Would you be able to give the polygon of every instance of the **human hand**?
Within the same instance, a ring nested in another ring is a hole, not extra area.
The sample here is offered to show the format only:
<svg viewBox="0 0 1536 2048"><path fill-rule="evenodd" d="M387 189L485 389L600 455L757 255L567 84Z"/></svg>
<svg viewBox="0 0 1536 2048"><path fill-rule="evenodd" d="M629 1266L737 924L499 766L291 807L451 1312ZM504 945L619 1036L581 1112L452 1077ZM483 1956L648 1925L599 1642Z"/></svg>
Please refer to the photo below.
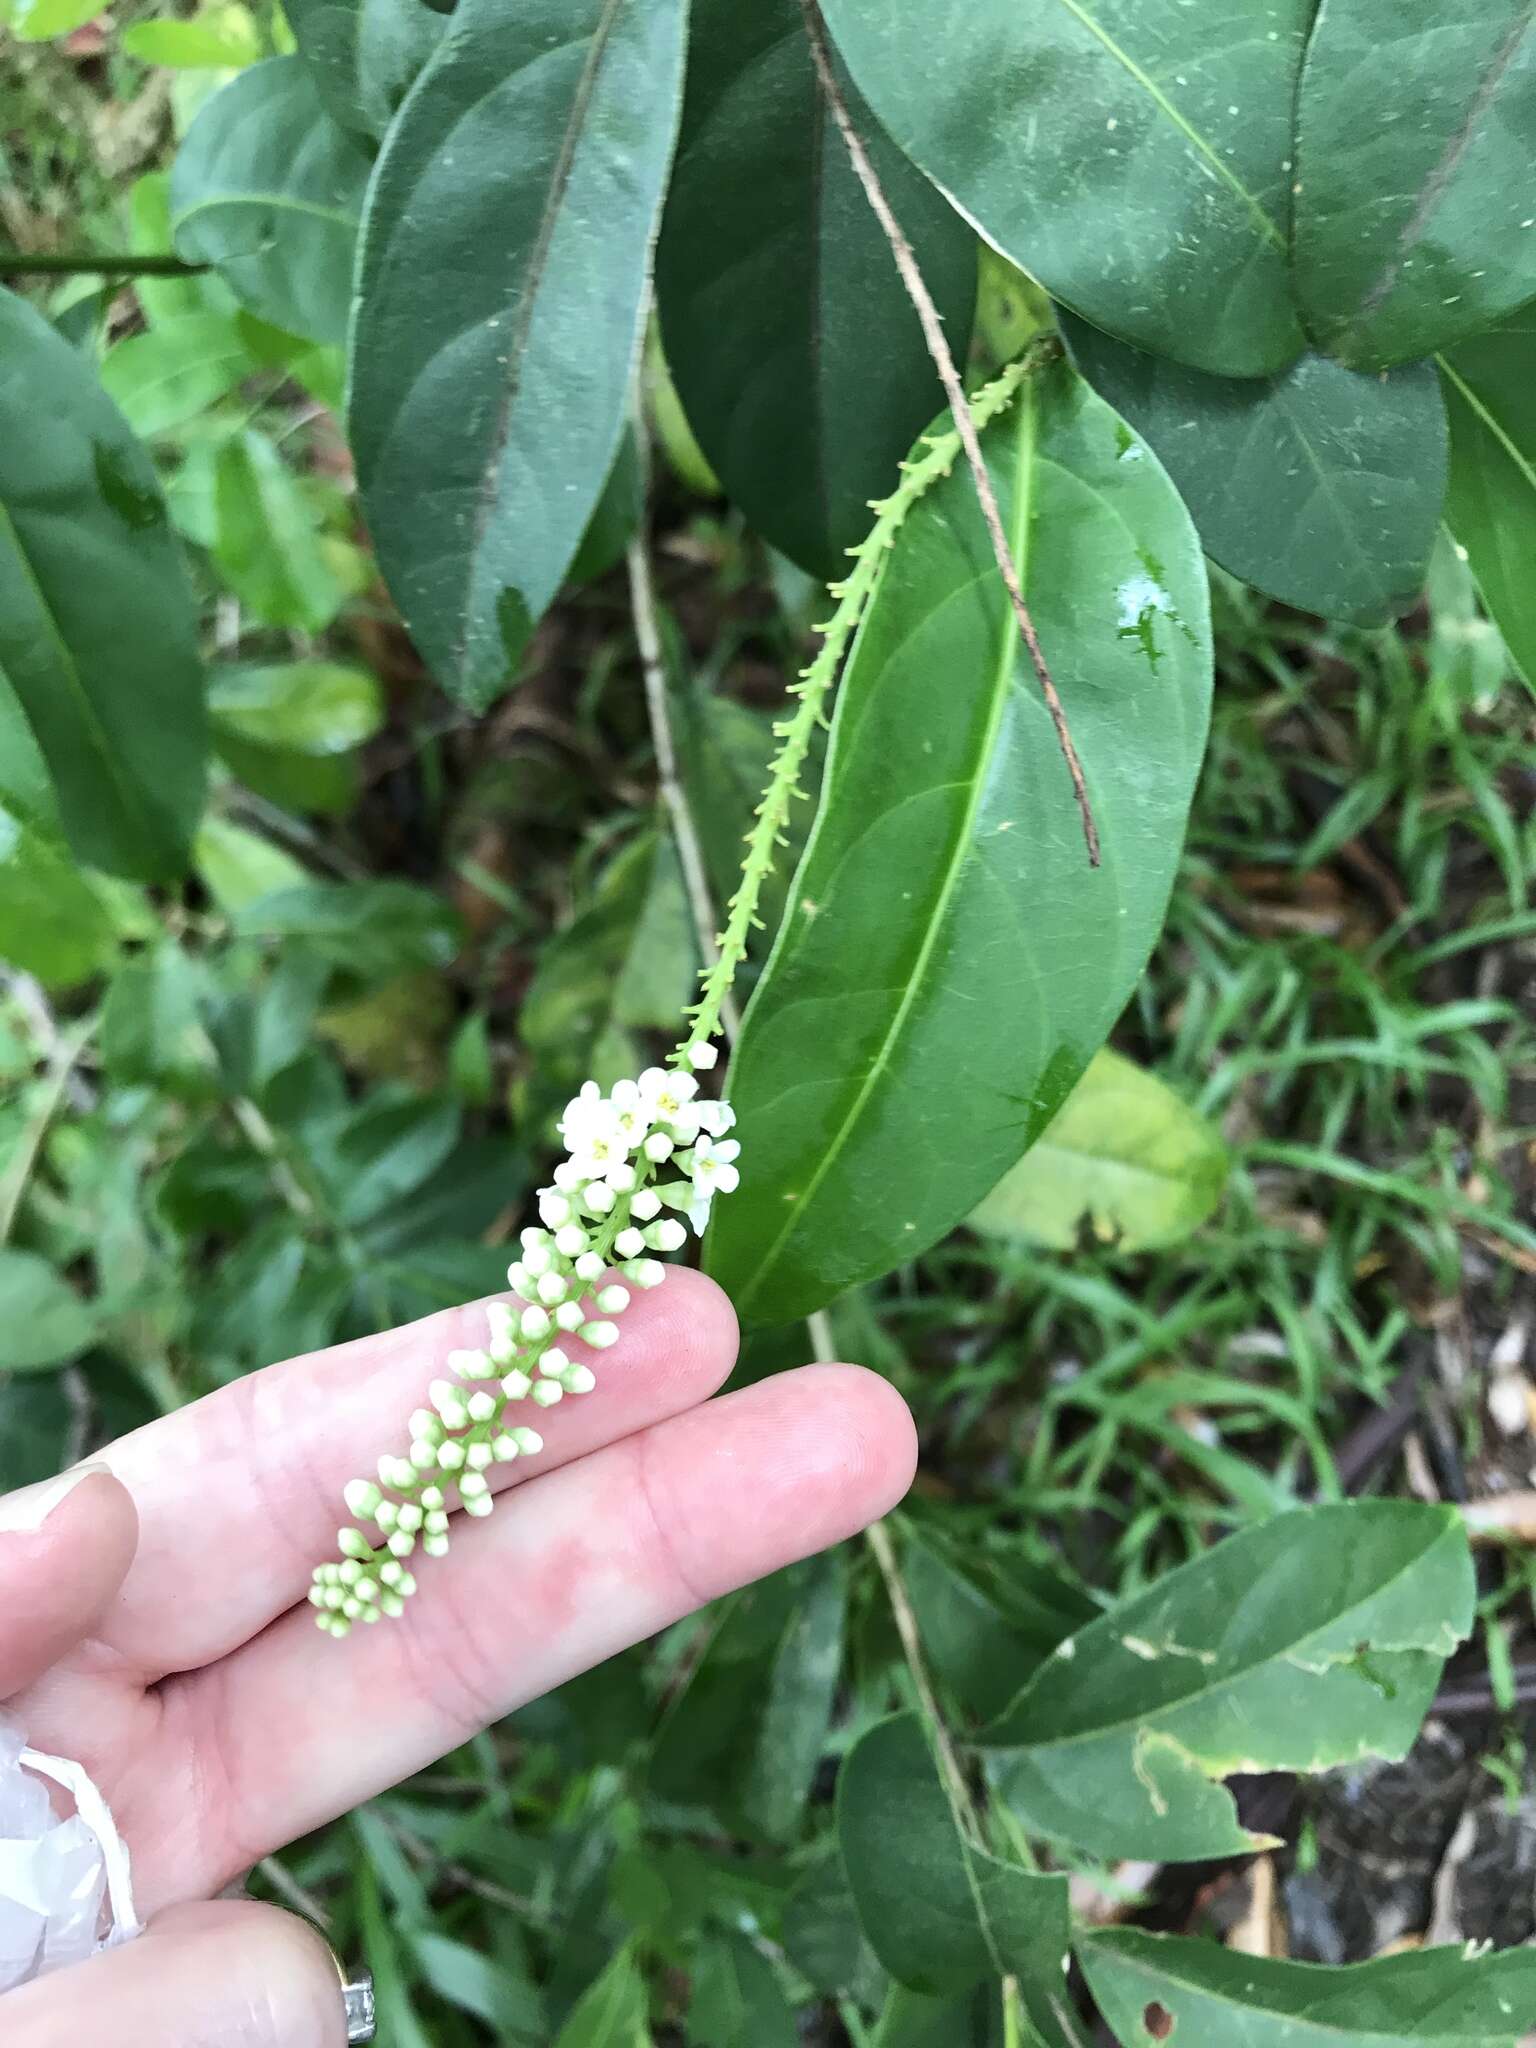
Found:
<svg viewBox="0 0 1536 2048"><path fill-rule="evenodd" d="M487 1521L459 1521L449 1557L420 1567L421 1591L403 1616L335 1642L317 1631L305 1597L313 1564L334 1544L342 1485L375 1459L450 1350L474 1341L484 1307L462 1309L257 1373L106 1448L103 1471L0 1500L0 1699L36 1748L78 1759L101 1789L131 1850L143 1938L3 1995L0 2022L7 2048L50 2048L80 2038L103 2048L339 2048L346 2035L334 1966L326 1947L291 1915L250 1903L204 1903L266 1855L417 1770L511 1710L732 1589L848 1536L887 1510L907 1490L916 1452L910 1416L887 1383L854 1367L810 1366L708 1403L736 1356L735 1319L722 1293L702 1277L678 1268L626 1313L620 1345L599 1360L599 1391L548 1413L543 1455L495 1475L509 1497Z"/></svg>

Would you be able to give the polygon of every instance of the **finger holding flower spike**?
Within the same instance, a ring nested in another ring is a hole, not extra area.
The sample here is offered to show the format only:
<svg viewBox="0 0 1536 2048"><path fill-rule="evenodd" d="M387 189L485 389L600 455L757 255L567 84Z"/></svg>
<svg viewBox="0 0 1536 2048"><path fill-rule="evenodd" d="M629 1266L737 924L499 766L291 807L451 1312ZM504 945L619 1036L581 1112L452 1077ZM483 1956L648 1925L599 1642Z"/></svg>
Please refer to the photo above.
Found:
<svg viewBox="0 0 1536 2048"><path fill-rule="evenodd" d="M375 1476L353 1480L343 1494L353 1524L338 1530L339 1558L316 1568L309 1595L322 1630L341 1638L356 1624L398 1617L418 1584L407 1566L419 1549L426 1558L442 1557L449 1547L452 1505L476 1520L493 1512L492 1469L542 1451L543 1439L512 1412L524 1403L542 1410L595 1390L598 1374L565 1348L572 1337L598 1355L617 1345L632 1292L660 1285L666 1269L652 1253L681 1250L688 1231L671 1209L682 1211L702 1235L713 1196L737 1185L732 1111L724 1101L699 1102L697 1074L715 1065L716 1048L698 1037L674 1054L675 1066L652 1068L605 1093L590 1080L567 1106L558 1129L567 1154L535 1201L540 1224L524 1229L507 1280L514 1299L487 1304L484 1344L448 1354L449 1378L435 1379L409 1420L409 1451L380 1457Z"/></svg>

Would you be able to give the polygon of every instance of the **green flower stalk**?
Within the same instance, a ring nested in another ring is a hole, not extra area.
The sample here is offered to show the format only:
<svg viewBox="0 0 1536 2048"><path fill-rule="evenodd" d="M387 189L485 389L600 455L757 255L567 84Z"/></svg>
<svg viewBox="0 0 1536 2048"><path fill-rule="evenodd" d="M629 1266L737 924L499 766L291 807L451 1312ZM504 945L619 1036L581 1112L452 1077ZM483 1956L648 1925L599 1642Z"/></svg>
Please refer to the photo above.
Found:
<svg viewBox="0 0 1536 2048"><path fill-rule="evenodd" d="M950 471L962 448L954 430L931 435L905 464L892 495L872 505L875 521L846 578L830 590L836 604L816 656L791 686L794 709L776 728L778 750L746 844L742 875L684 1038L668 1061L604 1093L590 1080L567 1106L559 1128L568 1153L536 1200L540 1223L521 1232L521 1255L508 1269L512 1301L488 1304L484 1344L449 1354L451 1377L435 1380L409 1422L409 1446L345 1488L349 1524L338 1531L339 1558L316 1568L309 1596L322 1629L341 1638L356 1624L399 1616L417 1587L410 1562L447 1554L454 1508L475 1519L493 1512L492 1470L543 1450L543 1439L521 1416L594 1391L596 1358L617 1343L631 1291L659 1285L666 1271L655 1254L680 1251L691 1228L702 1236L714 1195L731 1193L739 1182L733 1112L725 1100L699 1100L698 1074L715 1067L722 1011L754 928L762 887L775 862L814 729L899 529L922 494ZM1029 373L1050 351L1047 345L1011 364L970 402L978 430L1004 411Z"/></svg>

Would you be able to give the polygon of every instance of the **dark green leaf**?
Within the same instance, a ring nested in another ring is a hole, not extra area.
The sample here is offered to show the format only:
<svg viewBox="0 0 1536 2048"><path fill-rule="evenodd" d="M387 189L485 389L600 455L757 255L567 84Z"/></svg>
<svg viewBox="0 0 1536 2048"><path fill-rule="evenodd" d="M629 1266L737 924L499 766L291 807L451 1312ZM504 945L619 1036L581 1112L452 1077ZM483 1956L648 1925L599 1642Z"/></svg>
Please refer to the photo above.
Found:
<svg viewBox="0 0 1536 2048"><path fill-rule="evenodd" d="M321 550L318 517L307 495L270 440L252 429L226 440L217 452L214 471L214 559L224 580L247 608L265 623L319 632L334 619L347 593Z"/></svg>
<svg viewBox="0 0 1536 2048"><path fill-rule="evenodd" d="M154 880L181 872L203 794L207 734L192 595L150 460L82 360L33 309L9 293L0 294L0 674L19 699L51 770L66 835L81 858L108 871Z"/></svg>
<svg viewBox="0 0 1536 2048"><path fill-rule="evenodd" d="M215 265L243 305L276 327L314 341L338 342L347 334L354 246L370 158L364 146L332 120L322 104L311 73L298 55L267 59L236 76L201 108L176 158L171 175L171 222L177 250L187 260Z"/></svg>
<svg viewBox="0 0 1536 2048"><path fill-rule="evenodd" d="M1271 0L1261 9L1212 10L1173 0L1066 0L1052 7L1019 8L1015 0L950 0L892 11L888 0L826 0L826 18L856 81L894 140L973 218L986 238L1081 315L1139 345L1219 374L1256 377L1281 369L1303 349L1304 337L1291 300L1287 253L1292 102L1312 0Z"/></svg>
<svg viewBox="0 0 1536 2048"><path fill-rule="evenodd" d="M972 1844L957 1825L920 1721L913 1713L881 1721L857 1741L838 1774L838 1836L865 1934L881 1961L900 1982L927 1995L952 1995L986 1978L1017 1977L1032 2017L1053 2043L1063 2039L1052 2008L1062 2000L1069 1933L1067 1881L1006 1863Z"/></svg>
<svg viewBox="0 0 1536 2048"><path fill-rule="evenodd" d="M101 894L55 841L0 805L0 959L37 977L47 988L68 989L100 972L116 954L117 929Z"/></svg>
<svg viewBox="0 0 1536 2048"><path fill-rule="evenodd" d="M992 1987L953 1999L931 1999L898 1984L892 1987L870 2039L870 2048L995 2048L996 2034L989 2022L994 2019L997 1997Z"/></svg>
<svg viewBox="0 0 1536 2048"><path fill-rule="evenodd" d="M807 1566L804 1586L769 1670L761 1720L749 1758L743 1758L740 1798L745 1815L769 1840L790 1840L799 1827L814 1776L826 1743L842 1656L845 1592L845 1575L841 1558L833 1553Z"/></svg>
<svg viewBox="0 0 1536 2048"><path fill-rule="evenodd" d="M116 343L108 352L101 367L102 384L135 432L147 437L169 431L206 410L236 387L254 365L235 317L217 313L194 313L166 322Z"/></svg>
<svg viewBox="0 0 1536 2048"><path fill-rule="evenodd" d="M0 1376L0 1494L51 1477L68 1462L74 1411L68 1389L59 1375Z"/></svg>
<svg viewBox="0 0 1536 2048"><path fill-rule="evenodd" d="M1302 72L1296 114L1295 282L1304 318L1318 345L1356 368L1377 369L1421 357L1479 331L1536 294L1536 204L1531 195L1530 166L1536 150L1536 24L1527 0L1478 0L1450 9L1406 9L1395 0L1321 0Z"/></svg>
<svg viewBox="0 0 1536 2048"><path fill-rule="evenodd" d="M821 806L776 950L750 1005L728 1082L753 1170L715 1219L708 1261L748 1322L788 1320L917 1254L962 1218L1052 1118L1133 989L1161 923L1205 738L1211 681L1206 572L1188 516L1147 449L1064 363L1027 379L1012 410L987 431L987 457L1034 617L1081 756L1103 847L1103 867L1089 870L1070 784L963 465L917 504L885 560L843 682Z"/></svg>
<svg viewBox="0 0 1536 2048"><path fill-rule="evenodd" d="M351 434L367 516L384 573L409 628L440 682L472 705L485 705L509 679L528 635L567 572L618 451L640 334L648 252L674 136L681 82L683 0L462 0L448 33L388 134L371 187L361 249L350 399Z"/></svg>
<svg viewBox="0 0 1536 2048"><path fill-rule="evenodd" d="M726 491L767 539L824 581L837 577L870 524L869 502L892 488L900 459L943 401L937 378L887 245L817 86L799 0L694 0L682 129L657 258L658 302L667 358L690 424ZM853 113L940 311L954 356L966 357L976 289L974 233L878 129L850 86Z"/></svg>
<svg viewBox="0 0 1536 2048"><path fill-rule="evenodd" d="M1038 1567L970 1547L946 1535L941 1525L904 1530L901 1557L902 1572L930 1666L967 1715L988 1720L1001 1713L1059 1643L1098 1612L1088 1598Z"/></svg>
<svg viewBox="0 0 1536 2048"><path fill-rule="evenodd" d="M443 967L453 961L462 935L456 915L440 897L403 881L348 884L312 884L263 897L240 911L233 922L241 935L305 941L337 964L366 979L379 979L410 968Z"/></svg>
<svg viewBox="0 0 1536 2048"><path fill-rule="evenodd" d="M33 1253L0 1246L0 1372L38 1369L61 1364L79 1355L94 1340L98 1317L45 1259Z"/></svg>
<svg viewBox="0 0 1536 2048"><path fill-rule="evenodd" d="M625 432L611 471L570 566L569 579L574 584L585 584L609 572L624 556L627 546L638 527L643 508L643 478L639 454L633 433Z"/></svg>
<svg viewBox="0 0 1536 2048"><path fill-rule="evenodd" d="M1193 2048L1219 2043L1245 2048L1292 2048L1303 2039L1317 2048L1406 2048L1409 2044L1442 2044L1442 2048L1510 2048L1527 2036L1536 2003L1536 1952L1525 1949L1478 1955L1473 1945L1418 1950L1352 1966L1330 1967L1247 1955L1204 1942L1117 1928L1088 1936L1078 1952L1094 1995L1124 2048L1164 2041Z"/></svg>
<svg viewBox="0 0 1536 2048"><path fill-rule="evenodd" d="M1379 624L1408 608L1418 598L1438 523L1446 469L1446 424L1430 364L1412 364L1385 377L1360 375L1316 354L1307 354L1286 371L1263 380L1221 378L1161 360L1064 314L1063 328L1079 369L1152 445L1190 510L1207 553L1230 573L1296 608L1362 623Z"/></svg>
<svg viewBox="0 0 1536 2048"><path fill-rule="evenodd" d="M410 87L435 50L447 25L446 15L421 0L286 0L286 8L302 58L310 67L322 101L332 118L344 127L375 141L381 139Z"/></svg>
<svg viewBox="0 0 1536 2048"><path fill-rule="evenodd" d="M771 1962L742 1934L725 1932L710 1936L693 1969L693 1994L687 2017L688 2048L799 2048L800 2036L794 2014Z"/></svg>
<svg viewBox="0 0 1536 2048"><path fill-rule="evenodd" d="M1155 1075L1106 1048L1098 1053L1045 1133L971 1214L970 1225L985 1234L1071 1250L1085 1222L1099 1239L1131 1252L1182 1242L1208 1218L1220 1198L1227 1174L1226 1152L1218 1133Z"/></svg>
<svg viewBox="0 0 1536 2048"><path fill-rule="evenodd" d="M349 1227L370 1222L398 1198L418 1189L450 1156L459 1135L460 1113L457 1104L382 1091L359 1106L350 1106L331 1122L309 1124L304 1134L309 1163L325 1192L331 1213Z"/></svg>
<svg viewBox="0 0 1536 2048"><path fill-rule="evenodd" d="M1263 1843L1243 1830L1222 1780L1234 1774L1282 1770L1311 1771L1376 1755L1400 1760L1411 1746L1448 1654L1471 1628L1474 1587L1465 1533L1455 1512L1406 1502L1376 1501L1298 1510L1230 1538L1068 1638L982 1742L1011 1754L998 1782L1025 1825L1098 1853L1179 1861L1244 1853Z"/></svg>
<svg viewBox="0 0 1536 2048"><path fill-rule="evenodd" d="M1536 314L1517 313L1496 330L1464 344L1440 364L1451 428L1451 464L1445 511L1447 524L1467 557L1484 602L1525 680L1536 689L1536 579L1531 569L1536 522Z"/></svg>
<svg viewBox="0 0 1536 2048"><path fill-rule="evenodd" d="M781 1917L781 1934L785 1955L793 1966L822 1995L831 1995L869 1984L880 1971L872 1951L864 1939L842 1857L834 1837L785 1901Z"/></svg>

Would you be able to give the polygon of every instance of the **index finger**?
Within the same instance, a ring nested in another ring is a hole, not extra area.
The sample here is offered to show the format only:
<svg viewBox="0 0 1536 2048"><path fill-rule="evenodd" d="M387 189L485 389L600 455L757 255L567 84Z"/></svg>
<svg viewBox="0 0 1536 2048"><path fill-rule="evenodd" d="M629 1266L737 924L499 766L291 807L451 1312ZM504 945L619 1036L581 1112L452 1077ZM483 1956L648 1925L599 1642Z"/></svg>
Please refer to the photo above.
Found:
<svg viewBox="0 0 1536 2048"><path fill-rule="evenodd" d="M122 1438L100 1455L133 1495L141 1525L137 1556L101 1637L147 1681L200 1667L233 1651L305 1596L313 1567L331 1553L345 1512L340 1495L348 1480L371 1473L380 1454L402 1450L409 1411L423 1405L430 1380L444 1373L449 1352L484 1342L486 1304L482 1302L268 1368ZM724 1382L736 1357L736 1319L724 1294L700 1275L676 1267L656 1289L637 1295L622 1317L619 1343L591 1360L600 1378L596 1390L539 1415L545 1449L525 1467L530 1477L699 1402ZM523 1475L502 1467L508 1484Z"/></svg>

